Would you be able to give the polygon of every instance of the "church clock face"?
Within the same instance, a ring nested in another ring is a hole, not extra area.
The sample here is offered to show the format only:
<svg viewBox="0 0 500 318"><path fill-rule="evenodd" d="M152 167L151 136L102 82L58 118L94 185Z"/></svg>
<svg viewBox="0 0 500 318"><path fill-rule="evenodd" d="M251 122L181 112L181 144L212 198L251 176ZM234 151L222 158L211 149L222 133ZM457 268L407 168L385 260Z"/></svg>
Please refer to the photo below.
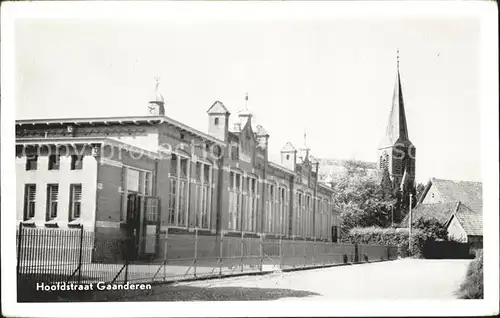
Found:
<svg viewBox="0 0 500 318"><path fill-rule="evenodd" d="M157 115L157 110L155 106L156 105L149 105L148 108L148 113L151 115Z"/></svg>

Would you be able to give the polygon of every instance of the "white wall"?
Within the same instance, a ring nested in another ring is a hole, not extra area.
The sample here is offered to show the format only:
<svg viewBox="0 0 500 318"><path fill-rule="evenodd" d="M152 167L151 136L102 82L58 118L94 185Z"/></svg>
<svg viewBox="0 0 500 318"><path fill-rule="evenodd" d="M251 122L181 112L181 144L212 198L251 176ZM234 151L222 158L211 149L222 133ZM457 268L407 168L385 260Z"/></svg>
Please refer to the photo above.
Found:
<svg viewBox="0 0 500 318"><path fill-rule="evenodd" d="M423 201L421 202L425 204L430 203L439 203L443 202L443 201L436 188L434 185L435 184L432 184Z"/></svg>
<svg viewBox="0 0 500 318"><path fill-rule="evenodd" d="M467 241L467 235L466 233L458 221L455 216L454 216L448 227L448 236L451 241L451 239L453 240L466 243Z"/></svg>
<svg viewBox="0 0 500 318"><path fill-rule="evenodd" d="M75 183L82 183L82 188L81 223L87 230L93 230L95 222L96 200L97 174L97 162L95 158L91 156L84 157L82 170L70 170L71 156L60 156L60 170L48 170L48 156L38 156L37 170L30 171L26 171L25 167L26 163L26 156L20 158L16 156L16 210L17 222L23 221L24 203L24 194L25 184L36 184L36 204L34 221L37 226L45 227L46 219L47 184L51 183L55 183L59 184L59 198L56 222L60 228L67 228L69 219L70 184Z"/></svg>
<svg viewBox="0 0 500 318"><path fill-rule="evenodd" d="M154 152L157 152L159 147L158 130L154 127L148 127L146 135L140 136L142 135L134 136L128 136L108 137L111 139L115 140L131 145L135 146L142 149Z"/></svg>

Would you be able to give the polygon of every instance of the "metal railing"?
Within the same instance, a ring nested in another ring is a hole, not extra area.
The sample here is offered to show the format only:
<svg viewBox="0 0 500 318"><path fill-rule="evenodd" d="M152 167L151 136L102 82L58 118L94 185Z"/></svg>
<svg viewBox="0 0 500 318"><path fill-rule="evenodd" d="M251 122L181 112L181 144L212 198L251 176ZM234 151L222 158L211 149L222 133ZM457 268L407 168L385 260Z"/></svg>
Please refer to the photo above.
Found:
<svg viewBox="0 0 500 318"><path fill-rule="evenodd" d="M353 263L397 259L397 246L363 245L310 241L300 239L268 238L254 234L237 236L211 233L196 229L190 233L169 233L172 231L150 237L144 237L136 242L131 238L87 231L82 228L72 229L24 228L21 224L17 233L17 264L18 286L21 291L34 290L41 284L106 282L113 283L141 282L146 283L194 279L204 277L218 277L243 273L277 271L298 268L306 268L344 263ZM146 242L155 242L154 254L140 253Z"/></svg>

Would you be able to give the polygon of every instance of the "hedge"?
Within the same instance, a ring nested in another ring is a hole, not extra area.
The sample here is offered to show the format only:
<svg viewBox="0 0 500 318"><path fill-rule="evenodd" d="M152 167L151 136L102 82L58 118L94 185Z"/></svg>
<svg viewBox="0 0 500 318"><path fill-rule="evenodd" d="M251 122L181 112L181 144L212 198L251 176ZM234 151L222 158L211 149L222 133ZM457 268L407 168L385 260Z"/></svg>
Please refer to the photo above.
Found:
<svg viewBox="0 0 500 318"><path fill-rule="evenodd" d="M408 256L409 254L418 257L422 257L424 244L427 240L427 235L419 229L412 229L412 240L410 250L408 250L409 246L409 232L407 228L390 228L368 227L366 228L352 228L347 235L341 239L344 243L357 244L368 244L387 245L398 246L399 256L404 257Z"/></svg>
<svg viewBox="0 0 500 318"><path fill-rule="evenodd" d="M463 299L484 299L484 293L483 260L483 254L482 250L479 250L476 255L476 258L469 264L464 282L461 285L457 293L458 298Z"/></svg>

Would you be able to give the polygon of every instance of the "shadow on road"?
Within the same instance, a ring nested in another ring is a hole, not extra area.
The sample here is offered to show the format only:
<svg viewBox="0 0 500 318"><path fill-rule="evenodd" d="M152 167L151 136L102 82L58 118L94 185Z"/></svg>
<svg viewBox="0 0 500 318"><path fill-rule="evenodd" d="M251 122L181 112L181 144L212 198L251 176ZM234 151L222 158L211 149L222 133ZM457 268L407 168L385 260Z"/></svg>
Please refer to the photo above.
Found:
<svg viewBox="0 0 500 318"><path fill-rule="evenodd" d="M153 285L152 290L144 291L104 291L60 293L57 296L53 293L49 293L43 296L53 296L51 297L36 297L30 301L39 302L89 302L114 301L118 302L123 301L238 301L251 300L256 301L275 300L287 297L293 297L297 298L321 295L317 293L307 291L275 288L232 287L201 287L191 286Z"/></svg>

